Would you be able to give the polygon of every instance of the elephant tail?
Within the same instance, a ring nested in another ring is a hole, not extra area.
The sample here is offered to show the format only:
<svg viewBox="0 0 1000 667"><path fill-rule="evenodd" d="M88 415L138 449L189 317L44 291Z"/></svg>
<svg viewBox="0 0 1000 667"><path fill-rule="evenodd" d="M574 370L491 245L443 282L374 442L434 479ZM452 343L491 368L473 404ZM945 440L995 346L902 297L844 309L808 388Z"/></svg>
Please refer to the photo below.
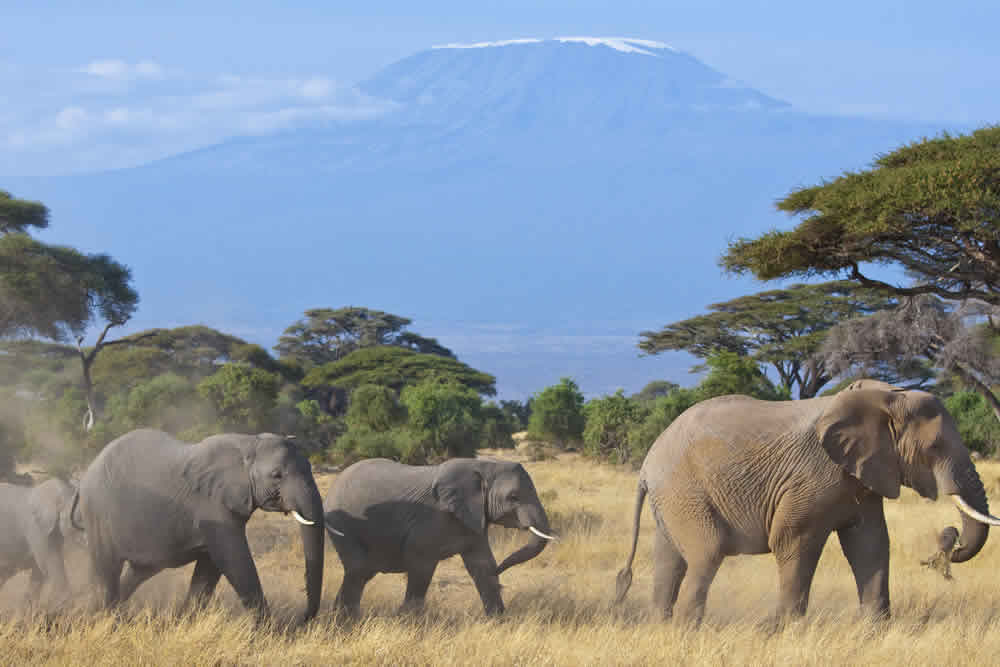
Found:
<svg viewBox="0 0 1000 667"><path fill-rule="evenodd" d="M638 485L635 508L633 523L633 530L631 550L624 568L618 572L616 582L616 595L615 604L619 604L623 601L632 582L632 565L636 552L639 533L639 528L642 509L647 492L645 481L641 480Z"/></svg>
<svg viewBox="0 0 1000 667"><path fill-rule="evenodd" d="M76 516L80 495L79 489L76 489L74 493L69 513L69 520L74 529L81 531L85 530L83 526L77 522Z"/></svg>

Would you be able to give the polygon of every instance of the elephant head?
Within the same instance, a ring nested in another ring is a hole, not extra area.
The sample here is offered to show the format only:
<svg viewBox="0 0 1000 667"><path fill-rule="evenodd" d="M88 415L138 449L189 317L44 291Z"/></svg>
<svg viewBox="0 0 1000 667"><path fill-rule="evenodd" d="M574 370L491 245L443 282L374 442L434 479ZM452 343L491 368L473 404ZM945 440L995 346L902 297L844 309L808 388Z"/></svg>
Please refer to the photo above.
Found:
<svg viewBox="0 0 1000 667"><path fill-rule="evenodd" d="M223 445L236 445L242 456L242 467L227 474L224 502L248 515L256 509L291 514L301 525L301 534L305 559L307 606L304 618L311 619L318 610L321 596L324 561L324 539L322 499L313 477L309 461L288 438L266 433L257 435L226 434L209 438L205 442L216 440Z"/></svg>
<svg viewBox="0 0 1000 667"><path fill-rule="evenodd" d="M990 525L1000 525L1000 519L990 516L986 494L969 452L962 441L954 420L937 397L927 392L903 390L884 383L866 380L855 383L836 395L816 425L819 439L831 458L871 491L888 498L898 498L901 485L908 486L925 498L936 499L941 494L950 495L963 514L963 528L960 547L950 554L952 562L962 562L975 556L985 544Z"/></svg>
<svg viewBox="0 0 1000 667"><path fill-rule="evenodd" d="M551 535L547 516L528 473L520 464L479 459L454 459L441 465L433 486L433 493L442 507L453 514L470 529L480 535L485 535L487 523L525 530L533 533L531 542L508 556L497 568L497 575L507 569L537 556L554 537Z"/></svg>

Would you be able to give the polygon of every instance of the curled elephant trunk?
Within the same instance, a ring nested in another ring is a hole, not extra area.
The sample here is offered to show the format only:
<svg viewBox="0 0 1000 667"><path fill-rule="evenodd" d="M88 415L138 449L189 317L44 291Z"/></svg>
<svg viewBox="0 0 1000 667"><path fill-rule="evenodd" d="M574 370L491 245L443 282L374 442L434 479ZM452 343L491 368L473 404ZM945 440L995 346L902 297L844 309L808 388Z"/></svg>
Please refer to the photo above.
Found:
<svg viewBox="0 0 1000 667"><path fill-rule="evenodd" d="M971 466L965 473L957 487L957 493L952 493L952 498L962 514L963 523L960 535L960 546L951 553L951 561L957 563L966 561L977 555L984 546L989 534L989 525L1000 525L1000 519L990 516L986 493L978 473Z"/></svg>
<svg viewBox="0 0 1000 667"><path fill-rule="evenodd" d="M497 568L497 576L509 568L527 561L539 555L545 548L549 542L555 539L550 530L545 512L540 507L536 508L532 507L531 509L522 508L518 510L518 518L521 528L532 533L532 540L522 548L509 555Z"/></svg>
<svg viewBox="0 0 1000 667"><path fill-rule="evenodd" d="M324 528L322 500L317 488L313 485L308 500L300 510L293 510L300 525L305 561L305 578L307 602L304 620L309 620L315 616L318 611L320 603L324 565Z"/></svg>

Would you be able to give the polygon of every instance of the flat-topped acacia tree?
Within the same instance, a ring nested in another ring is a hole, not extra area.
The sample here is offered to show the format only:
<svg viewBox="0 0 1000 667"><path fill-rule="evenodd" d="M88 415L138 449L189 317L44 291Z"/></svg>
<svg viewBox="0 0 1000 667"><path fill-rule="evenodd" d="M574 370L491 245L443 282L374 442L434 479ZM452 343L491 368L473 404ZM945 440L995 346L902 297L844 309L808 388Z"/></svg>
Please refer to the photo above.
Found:
<svg viewBox="0 0 1000 667"><path fill-rule="evenodd" d="M992 126L964 135L948 135L916 142L877 157L870 169L846 173L832 181L795 190L775 204L778 209L800 217L799 225L788 231L771 231L757 238L742 238L730 243L719 264L736 275L749 273L762 280L815 276L846 277L867 287L880 288L899 297L929 294L952 300L976 299L1000 307L1000 126ZM914 281L913 285L897 286L871 277L864 266L874 264L901 267Z"/></svg>

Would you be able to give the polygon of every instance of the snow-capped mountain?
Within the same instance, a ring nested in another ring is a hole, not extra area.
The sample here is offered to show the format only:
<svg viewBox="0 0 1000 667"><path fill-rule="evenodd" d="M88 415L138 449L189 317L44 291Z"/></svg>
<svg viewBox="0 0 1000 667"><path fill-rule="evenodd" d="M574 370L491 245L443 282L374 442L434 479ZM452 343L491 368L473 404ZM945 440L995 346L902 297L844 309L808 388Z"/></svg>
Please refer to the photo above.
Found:
<svg viewBox="0 0 1000 667"><path fill-rule="evenodd" d="M771 203L790 189L867 164L876 154L943 128L905 123L803 114L661 43L628 38L565 38L447 45L406 57L358 85L365 94L389 101L381 118L238 139L136 168L116 172L4 186L22 196L41 199L53 209L53 239L108 253L132 266L143 302L134 328L204 322L268 345L307 308L356 304L413 317L414 329L453 348L463 360L497 375L501 394L520 398L569 374L589 393L638 389L649 379L689 382L687 356L638 359L638 333L701 312L707 304L763 288L747 280L723 279L716 263L728 240L786 224Z"/></svg>

